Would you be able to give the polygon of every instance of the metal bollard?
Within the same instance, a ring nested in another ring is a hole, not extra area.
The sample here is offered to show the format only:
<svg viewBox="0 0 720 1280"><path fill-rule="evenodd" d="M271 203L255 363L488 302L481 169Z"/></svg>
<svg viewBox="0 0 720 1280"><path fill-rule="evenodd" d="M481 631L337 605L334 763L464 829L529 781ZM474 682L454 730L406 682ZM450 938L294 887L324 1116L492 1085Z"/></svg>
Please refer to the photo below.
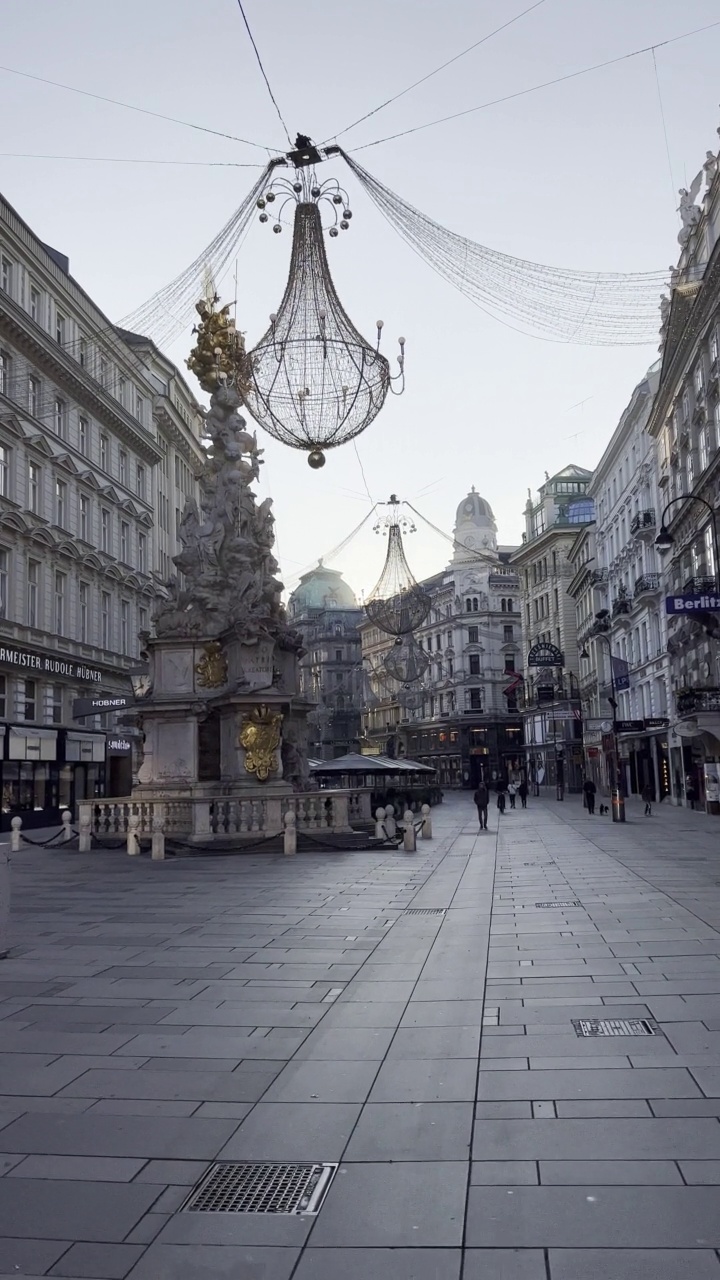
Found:
<svg viewBox="0 0 720 1280"><path fill-rule="evenodd" d="M163 860L165 857L165 842L164 821L162 817L154 815L152 819L152 837L151 856L152 860Z"/></svg>
<svg viewBox="0 0 720 1280"><path fill-rule="evenodd" d="M9 929L10 895L11 890L10 881L10 857L6 847L0 847L0 959L7 957L9 949Z"/></svg>
<svg viewBox="0 0 720 1280"><path fill-rule="evenodd" d="M621 823L625 823L625 803L624 798L620 789L616 787L611 789L611 799L612 821Z"/></svg>
<svg viewBox="0 0 720 1280"><path fill-rule="evenodd" d="M385 811L384 807L378 807L375 812L375 837L379 839L384 839L386 834L384 827Z"/></svg>
<svg viewBox="0 0 720 1280"><path fill-rule="evenodd" d="M140 819L138 814L130 814L128 819L127 840L127 854L130 856L138 856L140 853L140 847L138 838L138 834Z"/></svg>
<svg viewBox="0 0 720 1280"><path fill-rule="evenodd" d="M68 810L64 810L61 815L61 819L63 826L62 842L64 843L69 842L72 838L72 832L71 828L72 818L72 813Z"/></svg>
<svg viewBox="0 0 720 1280"><path fill-rule="evenodd" d="M391 804L385 807L385 819L384 824L385 828L385 832L388 838L392 838L396 836L397 826L394 807Z"/></svg>
<svg viewBox="0 0 720 1280"><path fill-rule="evenodd" d="M285 856L294 856L297 852L297 820L296 813L292 810L288 810L284 816L284 846L283 851Z"/></svg>
<svg viewBox="0 0 720 1280"><path fill-rule="evenodd" d="M11 852L19 852L21 848L21 835L22 821L21 817L17 816L12 818L11 823Z"/></svg>
<svg viewBox="0 0 720 1280"><path fill-rule="evenodd" d="M421 832L421 839L432 839L432 820L431 807L427 804L422 804L421 811L423 820Z"/></svg>
<svg viewBox="0 0 720 1280"><path fill-rule="evenodd" d="M416 833L414 823L414 816L411 810L406 810L403 817L404 825L403 848L405 852L416 852Z"/></svg>

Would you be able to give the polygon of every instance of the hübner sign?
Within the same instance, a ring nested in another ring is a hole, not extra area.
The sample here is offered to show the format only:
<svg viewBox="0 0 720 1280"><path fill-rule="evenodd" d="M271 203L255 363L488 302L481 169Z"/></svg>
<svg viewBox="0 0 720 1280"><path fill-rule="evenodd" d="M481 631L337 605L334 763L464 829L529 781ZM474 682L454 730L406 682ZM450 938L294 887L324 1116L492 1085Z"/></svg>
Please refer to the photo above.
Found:
<svg viewBox="0 0 720 1280"><path fill-rule="evenodd" d="M0 647L0 663L55 676L65 676L72 679L95 683L102 681L102 671L64 658L57 658L25 650Z"/></svg>

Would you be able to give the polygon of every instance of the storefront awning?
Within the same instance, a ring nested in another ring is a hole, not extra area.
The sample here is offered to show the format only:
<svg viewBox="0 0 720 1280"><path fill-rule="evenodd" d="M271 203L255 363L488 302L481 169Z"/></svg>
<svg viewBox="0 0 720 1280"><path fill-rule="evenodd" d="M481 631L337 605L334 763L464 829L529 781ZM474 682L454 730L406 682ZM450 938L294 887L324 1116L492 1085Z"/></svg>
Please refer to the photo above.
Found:
<svg viewBox="0 0 720 1280"><path fill-rule="evenodd" d="M57 757L57 730L43 729L28 725L20 727L10 726L8 757L12 760L45 760L54 761Z"/></svg>
<svg viewBox="0 0 720 1280"><path fill-rule="evenodd" d="M85 733L77 731L67 731L65 742L65 756L67 761L88 761L98 763L103 763L105 759L105 750L106 738L104 734Z"/></svg>

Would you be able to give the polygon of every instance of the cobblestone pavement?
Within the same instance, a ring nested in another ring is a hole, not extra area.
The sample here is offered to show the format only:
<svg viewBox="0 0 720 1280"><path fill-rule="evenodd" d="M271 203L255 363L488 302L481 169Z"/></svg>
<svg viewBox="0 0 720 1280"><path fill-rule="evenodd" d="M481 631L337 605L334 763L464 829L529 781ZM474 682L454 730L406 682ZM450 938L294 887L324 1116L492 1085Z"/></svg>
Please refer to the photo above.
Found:
<svg viewBox="0 0 720 1280"><path fill-rule="evenodd" d="M649 820L631 803L625 827L585 814L576 799L532 801L479 833L469 796L450 796L434 814L435 840L419 844L417 853L332 853L166 861L29 849L13 859L13 948L0 971L0 1276L50 1276L94 1280L200 1280L205 1276L258 1280L608 1280L720 1280L720 822L685 810L659 809ZM317 1217L189 1212L182 1205L214 1159L237 1161L337 1162L340 1166ZM579 1035L601 1018L632 1035Z"/></svg>

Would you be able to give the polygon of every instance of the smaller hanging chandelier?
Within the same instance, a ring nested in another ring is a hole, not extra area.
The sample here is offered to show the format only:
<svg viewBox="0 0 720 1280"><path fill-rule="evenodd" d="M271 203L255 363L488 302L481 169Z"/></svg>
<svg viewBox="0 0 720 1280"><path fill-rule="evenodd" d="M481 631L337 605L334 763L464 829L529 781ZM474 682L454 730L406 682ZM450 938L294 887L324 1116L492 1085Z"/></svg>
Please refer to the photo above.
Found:
<svg viewBox="0 0 720 1280"><path fill-rule="evenodd" d="M333 240L350 228L352 214L347 194L333 178L320 184L312 167L297 170L294 181L277 176L257 201L260 222L268 224L272 212L274 233L282 233L286 208L294 208L293 246L287 286L278 311L270 315L270 326L251 353L252 381L244 400L256 421L275 438L292 447L308 451L308 464L316 469L325 465L325 451L351 440L367 428L381 410L390 389L400 395L404 389L404 338L399 339L398 373L393 376L387 358L379 352L383 321L377 321L374 346L364 339L345 312L333 284L324 245L324 229Z"/></svg>
<svg viewBox="0 0 720 1280"><path fill-rule="evenodd" d="M388 674L403 685L410 685L420 681L430 665L430 659L427 653L418 643L413 634L397 637L395 644L386 655L384 661L384 667Z"/></svg>
<svg viewBox="0 0 720 1280"><path fill-rule="evenodd" d="M388 502L389 514L375 526L375 532L388 537L388 548L384 567L378 582L365 603L366 615L383 631L390 635L407 636L419 627L431 611L431 598L416 581L410 569L405 556L402 534L415 531L415 525L400 512L400 501L393 493Z"/></svg>

